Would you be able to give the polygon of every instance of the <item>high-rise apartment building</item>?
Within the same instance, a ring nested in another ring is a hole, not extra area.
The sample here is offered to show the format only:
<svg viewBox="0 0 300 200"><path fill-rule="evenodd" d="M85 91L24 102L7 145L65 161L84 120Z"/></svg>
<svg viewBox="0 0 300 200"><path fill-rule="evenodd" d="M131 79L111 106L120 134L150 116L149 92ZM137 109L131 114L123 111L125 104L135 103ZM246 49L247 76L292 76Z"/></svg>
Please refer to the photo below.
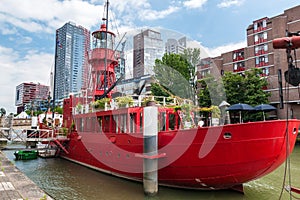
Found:
<svg viewBox="0 0 300 200"><path fill-rule="evenodd" d="M170 55L170 53L179 54L183 54L185 49L187 48L187 40L186 42L187 38L185 37L183 37L178 40L174 39L168 39L166 43L165 44L165 53L169 53Z"/></svg>
<svg viewBox="0 0 300 200"><path fill-rule="evenodd" d="M268 82L268 87L264 90L271 93L270 102L272 105L277 106L277 118L286 118L286 109L290 110L290 117L294 118L295 117L300 118L300 100L298 87L294 87L286 83L283 75L283 93L285 94L289 90L289 95L284 95L285 109L279 109L279 95L278 72L280 68L283 74L288 68L286 50L284 49L274 49L272 41L274 39L286 36L286 30L290 32L296 32L300 31L300 5L286 10L285 9L284 13L270 18L267 17L253 21L247 28L247 47L224 53L220 56L212 58L204 58L198 68L198 78L201 79L208 73L210 73L214 70L218 70L222 75L224 71L229 71L237 73L244 73L244 71L253 68L259 68L263 70L262 78L266 78ZM299 66L299 58L293 62ZM297 53L299 56L300 51L297 49Z"/></svg>
<svg viewBox="0 0 300 200"><path fill-rule="evenodd" d="M49 93L49 86L42 85L38 83L38 84L30 82L31 83L22 83L17 86L16 87L15 106L17 106L17 113L24 111L24 109L25 105L30 104L36 101L43 101L48 99Z"/></svg>
<svg viewBox="0 0 300 200"><path fill-rule="evenodd" d="M146 30L134 36L133 41L134 50L133 55L133 76L136 77L140 77L148 74L152 75L154 74L153 69L154 64L155 66L155 60L157 59L161 59L164 53L164 49L163 40L161 39L161 35L159 32L149 29Z"/></svg>
<svg viewBox="0 0 300 200"><path fill-rule="evenodd" d="M55 100L61 100L66 97L68 97L70 93L74 93L78 92L82 89L87 88L88 82L88 53L90 49L90 31L81 26L76 26L76 24L70 22L67 23L56 31L56 43L55 70L54 83Z"/></svg>

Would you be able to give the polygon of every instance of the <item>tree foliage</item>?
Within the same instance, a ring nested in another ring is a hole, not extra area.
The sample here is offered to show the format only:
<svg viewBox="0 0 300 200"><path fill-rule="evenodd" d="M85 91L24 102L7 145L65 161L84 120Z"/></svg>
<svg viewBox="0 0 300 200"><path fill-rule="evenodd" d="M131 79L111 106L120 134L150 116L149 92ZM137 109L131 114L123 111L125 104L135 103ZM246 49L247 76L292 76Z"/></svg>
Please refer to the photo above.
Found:
<svg viewBox="0 0 300 200"><path fill-rule="evenodd" d="M160 59L156 59L154 69L155 74L154 76L156 80L162 86L174 95L179 96L183 98L187 98L191 99L192 91L189 82L190 78L191 78L189 69L190 65L188 61L182 56L177 54L166 54L162 57L161 61ZM153 94L157 96L157 91L153 90L152 89ZM157 89L157 87L154 88Z"/></svg>
<svg viewBox="0 0 300 200"><path fill-rule="evenodd" d="M199 96L199 105L203 106L208 107L212 105L218 105L221 101L225 100L230 104L242 103L246 103L253 106L264 103L268 103L268 98L270 95L270 93L264 91L263 88L267 86L267 79L261 78L260 74L263 72L259 69L255 68L245 72L245 74L243 75L236 73L229 72L225 72L225 74L222 78L222 82L209 75L205 78L199 81L200 88L198 96ZM214 100L215 103L210 101Z"/></svg>
<svg viewBox="0 0 300 200"><path fill-rule="evenodd" d="M226 99L225 91L224 88L222 80L214 78L213 76L209 75L207 75L205 79L200 80L198 84L199 88L198 93L198 105L202 107L210 107L213 105L219 105L222 101Z"/></svg>
<svg viewBox="0 0 300 200"><path fill-rule="evenodd" d="M255 68L248 71L245 71L245 75L242 76L242 75L229 72L226 72L224 78L223 76L223 80L226 92L227 98L227 102L231 104L242 103L246 103L253 106L264 103L269 103L268 98L270 95L270 93L264 91L263 88L267 86L267 80L263 78L259 75L263 72L259 69Z"/></svg>
<svg viewBox="0 0 300 200"><path fill-rule="evenodd" d="M168 97L171 95L165 91L167 90L166 88L162 88L162 86L161 86L157 83L151 83L151 90L152 94L154 94L156 96L163 96Z"/></svg>
<svg viewBox="0 0 300 200"><path fill-rule="evenodd" d="M184 51L184 54L172 54L174 53L164 55L161 60L157 59L154 67L155 77L159 84L152 84L151 90L154 95L159 96L169 96L169 94L165 91L167 91L174 95L179 96L183 98L193 99L195 93L196 83L195 85L196 70L196 66L200 59L200 49L196 49L189 48Z"/></svg>
<svg viewBox="0 0 300 200"><path fill-rule="evenodd" d="M2 117L6 115L6 110L4 108L0 108L0 113L1 117Z"/></svg>
<svg viewBox="0 0 300 200"><path fill-rule="evenodd" d="M200 60L200 49L198 48L189 48L185 49L183 54L181 56L189 62L189 67L190 77L193 81L195 79L196 75L196 67Z"/></svg>

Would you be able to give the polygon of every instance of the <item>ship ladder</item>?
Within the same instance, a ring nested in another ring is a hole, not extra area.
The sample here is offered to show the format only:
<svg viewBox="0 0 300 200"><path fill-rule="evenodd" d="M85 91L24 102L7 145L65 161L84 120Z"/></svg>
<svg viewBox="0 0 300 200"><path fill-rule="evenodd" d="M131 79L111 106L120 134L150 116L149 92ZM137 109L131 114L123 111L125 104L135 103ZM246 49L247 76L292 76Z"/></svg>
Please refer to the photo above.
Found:
<svg viewBox="0 0 300 200"><path fill-rule="evenodd" d="M67 154L69 154L69 153L66 149L60 142L59 140L55 139L54 138L54 142Z"/></svg>

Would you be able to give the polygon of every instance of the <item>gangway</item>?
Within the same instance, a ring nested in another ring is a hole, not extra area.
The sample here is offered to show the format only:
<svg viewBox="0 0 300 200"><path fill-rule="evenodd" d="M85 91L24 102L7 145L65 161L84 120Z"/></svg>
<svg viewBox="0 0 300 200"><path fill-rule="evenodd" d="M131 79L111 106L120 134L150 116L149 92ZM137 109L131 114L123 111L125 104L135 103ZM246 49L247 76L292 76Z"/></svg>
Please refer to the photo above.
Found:
<svg viewBox="0 0 300 200"><path fill-rule="evenodd" d="M67 154L69 153L63 144L65 142L69 140L64 136L60 135L53 129L31 129L33 128L22 129L6 128L2 127L4 128L0 128L0 136L6 140L8 141L17 142L22 142L26 144L26 148L30 147L30 149L35 149L38 143L48 144L49 147L53 148L53 145L62 150Z"/></svg>

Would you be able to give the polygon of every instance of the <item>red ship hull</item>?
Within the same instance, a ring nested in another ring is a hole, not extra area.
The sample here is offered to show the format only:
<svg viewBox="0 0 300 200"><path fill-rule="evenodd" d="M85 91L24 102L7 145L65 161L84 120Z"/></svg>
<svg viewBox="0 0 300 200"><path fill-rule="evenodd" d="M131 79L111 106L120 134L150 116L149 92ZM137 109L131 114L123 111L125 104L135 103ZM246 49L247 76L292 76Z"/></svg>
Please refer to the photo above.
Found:
<svg viewBox="0 0 300 200"><path fill-rule="evenodd" d="M211 190L233 188L247 182L263 176L271 172L281 165L293 150L297 135L300 122L299 120L276 120L274 121L253 122L238 124L233 124L221 126L169 131L162 131L158 133L158 173L158 181L160 185L165 185L174 187ZM96 132L88 131L74 131L68 136L69 140L66 147L69 153L62 153L61 157L106 173L133 180L142 181L143 179L143 138L142 133L110 133L100 134Z"/></svg>

